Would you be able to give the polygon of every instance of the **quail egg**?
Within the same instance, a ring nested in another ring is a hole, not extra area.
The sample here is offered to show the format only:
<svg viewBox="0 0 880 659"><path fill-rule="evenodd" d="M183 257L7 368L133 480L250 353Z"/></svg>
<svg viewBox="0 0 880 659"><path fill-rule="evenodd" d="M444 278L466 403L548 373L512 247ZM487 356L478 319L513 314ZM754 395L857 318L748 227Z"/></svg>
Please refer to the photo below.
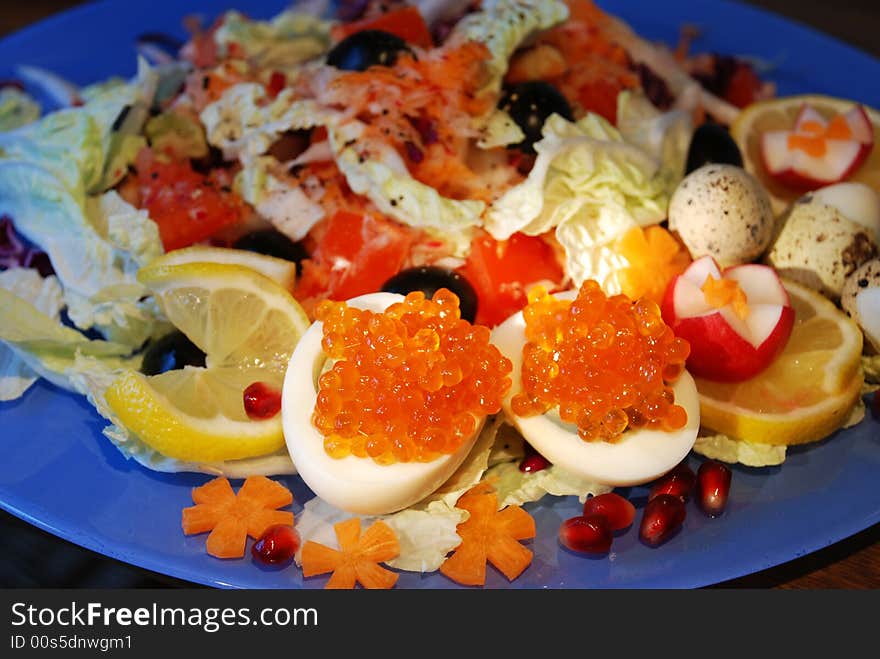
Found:
<svg viewBox="0 0 880 659"><path fill-rule="evenodd" d="M846 313L859 325L875 352L880 352L880 258L875 258L863 264L846 278L841 295L841 305Z"/></svg>
<svg viewBox="0 0 880 659"><path fill-rule="evenodd" d="M835 301L840 298L845 279L863 263L877 256L879 251L873 233L862 225L846 218L836 207L817 202L811 195L806 195L796 202L780 220L778 233L766 257L767 263L777 269L781 277L793 280L820 292L830 299Z"/></svg>
<svg viewBox="0 0 880 659"><path fill-rule="evenodd" d="M753 261L762 255L772 239L774 220L770 198L760 182L742 168L727 164L709 164L697 169L684 178L672 196L669 208L669 227L680 236L694 259L707 255L712 256L723 268Z"/></svg>
<svg viewBox="0 0 880 659"><path fill-rule="evenodd" d="M844 182L820 188L811 194L813 201L837 208L844 217L860 224L872 231L876 242L880 243L880 194L871 187L863 183L853 182Z"/></svg>

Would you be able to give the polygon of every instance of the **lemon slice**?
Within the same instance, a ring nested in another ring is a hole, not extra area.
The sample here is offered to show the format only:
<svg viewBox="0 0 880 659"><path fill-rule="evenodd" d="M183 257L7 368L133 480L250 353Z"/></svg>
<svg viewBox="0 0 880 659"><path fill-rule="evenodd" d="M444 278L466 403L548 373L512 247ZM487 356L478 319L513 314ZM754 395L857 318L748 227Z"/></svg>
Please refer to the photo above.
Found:
<svg viewBox="0 0 880 659"><path fill-rule="evenodd" d="M284 447L280 413L266 420L250 420L246 414L243 401L244 388L255 382L264 382L280 391L287 363L299 339L309 325L308 318L296 300L276 282L250 268L241 265L196 262L179 265L156 264L140 271L139 280L150 289L170 321L206 353L206 368L189 367L150 377L130 370L112 384L104 396L121 423L160 454L185 461L224 461L266 455Z"/></svg>
<svg viewBox="0 0 880 659"><path fill-rule="evenodd" d="M706 428L745 441L777 445L787 445L816 441L827 436L843 425L860 395L863 379L861 368L862 335L857 326L824 297L809 289L789 281L784 281L796 314L794 328L784 351L767 369L752 379L739 383L723 383L696 379L701 405L701 423Z"/></svg>
<svg viewBox="0 0 880 659"><path fill-rule="evenodd" d="M799 95L776 98L755 103L744 109L730 127L730 133L742 152L744 167L759 179L769 192L774 212L777 216L804 193L784 186L768 175L763 165L760 150L761 135L767 131L791 129L803 105L809 104L827 118L847 111L855 105L855 101L820 95ZM880 192L880 149L875 145L880 144L880 111L863 105L874 127L875 147L869 157L847 180L866 184Z"/></svg>
<svg viewBox="0 0 880 659"><path fill-rule="evenodd" d="M220 247L195 245L169 252L150 263L151 268L161 266L179 265L198 262L239 265L248 267L270 278L287 290L293 290L296 282L296 263L286 260L246 250Z"/></svg>

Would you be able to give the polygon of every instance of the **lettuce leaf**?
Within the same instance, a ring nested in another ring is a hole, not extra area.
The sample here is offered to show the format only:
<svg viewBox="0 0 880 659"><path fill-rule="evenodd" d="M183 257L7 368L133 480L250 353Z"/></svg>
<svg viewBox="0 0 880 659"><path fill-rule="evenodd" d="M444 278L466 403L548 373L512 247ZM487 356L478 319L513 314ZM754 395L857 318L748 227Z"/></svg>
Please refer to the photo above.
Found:
<svg viewBox="0 0 880 659"><path fill-rule="evenodd" d="M192 158L197 159L207 156L209 151L205 136L203 127L196 119L182 113L170 111L159 114L149 119L144 126L144 134L149 141L152 148L159 153L173 153L176 158Z"/></svg>
<svg viewBox="0 0 880 659"><path fill-rule="evenodd" d="M289 130L303 129L330 124L337 120L338 113L322 107L314 100L296 100L292 90L286 88L271 102L265 103L267 93L261 85L254 83L241 83L226 89L219 99L205 107L201 113L200 118L206 130L208 142L223 151L225 159L236 159L246 163L263 154L282 133Z"/></svg>
<svg viewBox="0 0 880 659"><path fill-rule="evenodd" d="M871 384L880 383L880 355L862 355L862 367L866 382Z"/></svg>
<svg viewBox="0 0 880 659"><path fill-rule="evenodd" d="M531 235L538 235L554 229L558 240L565 250L566 273L577 286L590 277L604 283L624 264L612 248L612 242L634 226L656 224L665 218L669 196L668 184L661 171L659 160L644 150L626 141L618 130L598 115L589 114L575 124L554 113L547 119L543 128L543 138L535 144L537 160L525 181L509 190L490 206L486 214L485 227L497 239L506 239L518 231Z"/></svg>
<svg viewBox="0 0 880 659"><path fill-rule="evenodd" d="M567 19L569 14L566 4L557 0L488 0L483 2L479 11L469 14L457 23L448 39L452 45L471 40L483 43L491 53L487 65L487 81L484 90L495 92L499 90L511 56L518 47L531 35L541 30L547 29Z"/></svg>
<svg viewBox="0 0 880 659"><path fill-rule="evenodd" d="M41 106L26 93L12 86L0 88L0 132L9 131L39 120L41 112Z"/></svg>
<svg viewBox="0 0 880 659"><path fill-rule="evenodd" d="M783 463L786 457L786 446L762 444L737 440L723 434L714 434L698 437L693 448L694 452L709 458L733 464L738 463L748 466L754 467L775 466Z"/></svg>
<svg viewBox="0 0 880 659"><path fill-rule="evenodd" d="M0 213L13 217L17 229L25 238L47 252L62 285L72 321L81 329L98 328L110 339L133 346L140 345L152 332L157 311L141 299L145 292L134 276L136 268L163 253L157 229L146 213L129 206L114 192L101 193L108 180L112 182L132 158L138 142L120 136L137 134L155 88L155 75L142 63L137 80L131 83L116 82L87 89L85 105L58 111L15 131L0 134Z"/></svg>
<svg viewBox="0 0 880 659"><path fill-rule="evenodd" d="M675 109L663 112L657 109L642 91L625 90L618 95L617 104L617 128L626 141L642 149L653 157L661 164L660 175L668 191L672 192L684 176L687 154L694 129L692 114L681 109Z"/></svg>
<svg viewBox="0 0 880 659"><path fill-rule="evenodd" d="M89 339L74 329L64 326L58 318L37 308L32 302L4 288L0 288L0 306L5 311L0 317L0 339L7 348L36 374L65 389L78 391L70 379L71 371L75 371L77 358L87 356L95 359L99 363L117 366L131 363L131 348L125 345L106 341ZM41 307L57 307L59 302L49 283L42 286L49 286L48 301L38 301ZM25 295L30 291L22 291Z"/></svg>
<svg viewBox="0 0 880 659"><path fill-rule="evenodd" d="M320 55L329 48L331 22L306 13L289 9L280 13L268 22L249 19L237 11L227 11L222 24L213 36L222 58L227 54L231 44L235 44L236 51L258 68L277 69L288 69L306 60Z"/></svg>
<svg viewBox="0 0 880 659"><path fill-rule="evenodd" d="M464 256L470 244L474 228L480 224L485 203L477 200L456 200L443 197L432 187L418 181L411 176L399 154L387 144L363 139L364 125L356 120L328 127L329 140L337 165L345 176L349 186L355 193L365 195L384 214L404 224L425 230L448 243L456 256Z"/></svg>
<svg viewBox="0 0 880 659"><path fill-rule="evenodd" d="M13 217L20 233L47 252L63 288L70 318L81 329L96 327L112 340L123 342L132 347L141 345L152 333L159 313L149 300L141 300L147 291L135 278L137 269L163 253L158 230L145 211L140 211L129 205L113 190L97 198L83 196L82 191L72 192L47 169L26 162L0 160L0 212Z"/></svg>
<svg viewBox="0 0 880 659"><path fill-rule="evenodd" d="M11 268L0 273L0 287L20 299L28 300L36 310L56 322L60 320L60 313L64 305L62 291L55 275L43 279L36 270L28 268ZM18 399L38 379L39 374L9 346L0 342L0 400L6 401ZM11 316L1 323L15 321ZM13 309L6 309L6 314L11 314Z"/></svg>
<svg viewBox="0 0 880 659"><path fill-rule="evenodd" d="M493 485L497 492L499 508L510 505L520 505L541 500L545 495L564 496L577 496L582 503L589 497L612 491L611 487L593 482L574 475L555 465L539 471L528 473L520 471L517 462L504 462L489 469L483 480Z"/></svg>

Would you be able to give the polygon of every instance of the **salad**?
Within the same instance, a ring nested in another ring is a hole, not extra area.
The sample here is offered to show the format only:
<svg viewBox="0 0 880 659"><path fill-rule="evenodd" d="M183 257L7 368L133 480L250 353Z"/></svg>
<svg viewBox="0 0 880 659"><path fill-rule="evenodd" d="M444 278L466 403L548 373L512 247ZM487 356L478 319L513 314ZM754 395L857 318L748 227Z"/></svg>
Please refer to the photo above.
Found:
<svg viewBox="0 0 880 659"><path fill-rule="evenodd" d="M104 434L122 453L152 471L205 473L214 477L181 502L183 534L206 534L207 560L244 558L270 563L286 562L332 587L393 587L399 571L439 572L460 585L485 584L487 563L513 581L530 567L535 526L527 505L550 495L579 498L585 510L559 526L559 543L570 551L602 556L626 528L659 551L694 506L710 517L723 514L732 476L727 464L785 467L787 446L815 442L865 418L863 398L879 377L880 169L874 141L880 114L860 103L826 97L779 97L746 60L691 52L686 38L673 50L648 42L590 1L360 4L327 19L292 8L265 22L231 10L209 25L192 24L188 43L170 46L159 34L141 38L138 75L77 89L46 72L24 71L68 106L44 116L23 85L9 84L0 91L0 200L2 232L0 387L4 401L21 397L38 376L85 396L107 423ZM293 519L289 478L301 479L315 495ZM617 488L646 484L652 493L640 514ZM696 475L683 462L692 451L707 458Z"/></svg>

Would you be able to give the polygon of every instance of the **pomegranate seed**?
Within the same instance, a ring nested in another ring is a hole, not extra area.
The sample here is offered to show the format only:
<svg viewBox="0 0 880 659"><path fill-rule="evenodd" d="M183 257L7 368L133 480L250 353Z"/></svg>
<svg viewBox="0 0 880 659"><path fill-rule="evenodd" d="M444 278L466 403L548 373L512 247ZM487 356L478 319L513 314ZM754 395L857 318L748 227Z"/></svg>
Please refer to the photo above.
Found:
<svg viewBox="0 0 880 659"><path fill-rule="evenodd" d="M550 466L551 463L539 453L534 453L524 458L519 465L520 472L531 473L543 470Z"/></svg>
<svg viewBox="0 0 880 659"><path fill-rule="evenodd" d="M669 494L681 498L683 502L687 502L693 489L696 478L692 469L686 463L681 463L655 482L650 491L649 496L649 500L661 494Z"/></svg>
<svg viewBox="0 0 880 659"><path fill-rule="evenodd" d="M281 393L263 382L255 382L250 385L244 390L243 397L244 408L249 418L255 420L263 420L271 418L278 414L281 408Z"/></svg>
<svg viewBox="0 0 880 659"><path fill-rule="evenodd" d="M639 536L642 541L652 547L656 547L667 541L682 525L686 516L685 502L678 496L670 494L659 494L653 498L649 500L644 510L639 532Z"/></svg>
<svg viewBox="0 0 880 659"><path fill-rule="evenodd" d="M615 493L605 493L588 499L584 505L584 516L597 515L605 517L612 531L622 530L630 526L634 519L636 511L635 507L630 501Z"/></svg>
<svg viewBox="0 0 880 659"><path fill-rule="evenodd" d="M731 471L725 464L712 460L704 462L699 468L697 475L697 502L701 510L711 517L719 516L724 512L728 499L732 475Z"/></svg>
<svg viewBox="0 0 880 659"><path fill-rule="evenodd" d="M298 533L293 527L286 525L275 525L269 527L252 546L252 556L257 561L269 565L276 565L287 562L293 557L300 545L300 537Z"/></svg>
<svg viewBox="0 0 880 659"><path fill-rule="evenodd" d="M600 515L576 516L567 520L560 526L559 535L559 540L562 545L570 550L582 553L601 554L607 553L610 549L613 537L607 518Z"/></svg>

